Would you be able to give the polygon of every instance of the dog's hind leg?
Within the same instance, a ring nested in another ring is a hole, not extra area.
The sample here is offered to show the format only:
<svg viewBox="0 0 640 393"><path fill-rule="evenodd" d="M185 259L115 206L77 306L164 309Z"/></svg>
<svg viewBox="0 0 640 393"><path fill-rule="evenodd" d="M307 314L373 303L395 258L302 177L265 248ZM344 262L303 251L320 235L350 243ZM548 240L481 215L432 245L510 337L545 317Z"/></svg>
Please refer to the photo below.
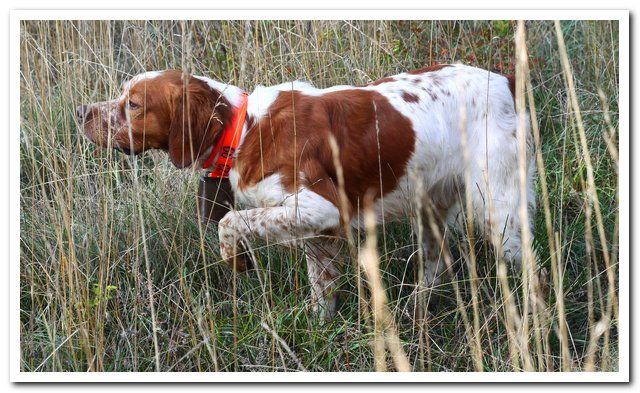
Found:
<svg viewBox="0 0 640 393"><path fill-rule="evenodd" d="M445 219L447 210L445 209L440 210L439 207L433 200L429 199L421 215L421 219L419 224L423 228L416 228L416 234L420 239L422 248L424 272L423 283L426 287L431 288L441 283L444 274L446 269L446 263L445 258L450 256L450 252L447 237L447 228Z"/></svg>
<svg viewBox="0 0 640 393"><path fill-rule="evenodd" d="M532 221L535 204L533 189L534 185L535 166L532 159L533 143L529 130L525 130L526 145L524 170L526 193L527 222L522 222L520 211L522 197L521 193L519 147L520 141L513 111L513 105L510 101L504 105L500 116L494 112L501 107L499 103L495 103L487 124L478 124L475 134L478 142L472 145L470 167L471 183L467 185L472 196L476 222L493 244L506 260L512 263L514 268L519 269L522 258L522 230L525 225L532 231ZM487 137L483 137L485 130L491 130Z"/></svg>
<svg viewBox="0 0 640 393"><path fill-rule="evenodd" d="M441 282L447 266L446 258L451 258L448 242L447 225L448 218L453 209L457 205L460 198L459 191L459 183L457 179L452 177L443 180L433 185L426 191L416 190L416 205L417 211L415 224L413 230L421 245L421 257L424 269L423 284L427 287L433 287Z"/></svg>

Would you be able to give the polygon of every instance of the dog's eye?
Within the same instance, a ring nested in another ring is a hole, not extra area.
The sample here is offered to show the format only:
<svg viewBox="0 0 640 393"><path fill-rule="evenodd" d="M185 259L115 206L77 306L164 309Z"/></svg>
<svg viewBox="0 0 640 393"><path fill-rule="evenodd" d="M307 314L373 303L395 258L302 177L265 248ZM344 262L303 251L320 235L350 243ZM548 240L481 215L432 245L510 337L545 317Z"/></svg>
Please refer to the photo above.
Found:
<svg viewBox="0 0 640 393"><path fill-rule="evenodd" d="M138 109L140 106L140 104L138 104L130 100L127 103L127 107L130 109Z"/></svg>

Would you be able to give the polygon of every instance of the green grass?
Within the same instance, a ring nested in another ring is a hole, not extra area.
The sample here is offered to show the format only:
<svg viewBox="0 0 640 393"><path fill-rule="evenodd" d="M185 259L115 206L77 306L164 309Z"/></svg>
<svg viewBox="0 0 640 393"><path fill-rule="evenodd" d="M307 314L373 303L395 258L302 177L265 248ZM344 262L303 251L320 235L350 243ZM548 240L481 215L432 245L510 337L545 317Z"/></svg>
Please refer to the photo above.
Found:
<svg viewBox="0 0 640 393"><path fill-rule="evenodd" d="M340 84L363 84L385 76L439 62L462 62L507 73L515 73L514 23L507 21L251 21L119 22L97 21L29 21L21 23L21 272L21 369L25 371L152 371L156 369L142 233L137 207L140 202L155 304L160 369L164 371L374 371L373 332L361 313L358 292L356 265L345 253L339 314L331 323L322 323L311 310L303 252L264 244L255 248L259 270L248 275L235 275L219 257L215 232L202 233L194 214L198 171L176 171L163 153L153 152L134 158L98 151L79 133L74 118L75 105L115 97L121 81L144 70L182 68L251 90L257 84L269 85L302 78L322 87ZM618 370L617 306L610 310L611 295L599 230L605 235L613 277L613 293L617 294L618 196L617 164L605 142L610 135L603 104L607 105L614 131L618 126L618 28L615 21L568 21L561 24L574 77L604 225L599 229L588 197L587 166L569 96L553 22L527 22L527 48L549 197L551 233L545 223L541 185L537 185L539 208L535 218L534 243L538 266L548 272L537 334L529 318L528 348L520 348L519 356L531 356L535 370ZM451 282L435 288L426 318L420 319L417 309L417 244L407 221L387 225L380 253L383 278L403 349L415 371L474 371L477 360L470 337L479 336L482 352L479 357L484 371L517 371L523 367L513 362L504 300L510 296L500 285L493 250L484 242L473 245L478 265L478 312L473 312L466 237L456 234L451 241L455 277L461 303ZM520 276L508 280L520 310L525 306ZM552 267L549 240L557 237L562 275ZM604 335L593 339L595 324L602 319L607 323ZM470 334L464 320L478 317L480 326ZM557 328L561 312L566 316L567 335ZM564 346L570 362L562 359Z"/></svg>

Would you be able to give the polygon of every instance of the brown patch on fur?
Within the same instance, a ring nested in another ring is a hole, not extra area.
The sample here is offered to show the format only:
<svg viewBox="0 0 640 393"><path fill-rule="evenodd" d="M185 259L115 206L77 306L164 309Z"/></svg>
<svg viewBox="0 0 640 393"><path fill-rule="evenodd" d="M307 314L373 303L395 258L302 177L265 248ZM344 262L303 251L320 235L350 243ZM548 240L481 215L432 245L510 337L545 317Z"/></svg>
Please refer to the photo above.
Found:
<svg viewBox="0 0 640 393"><path fill-rule="evenodd" d="M356 207L367 192L373 192L376 197L395 189L399 178L406 172L407 162L414 149L415 133L409 120L391 106L387 99L377 92L353 89L329 93L318 96L307 96L298 91L282 91L270 107L267 115L258 121L248 132L238 154L236 169L240 176L239 188L244 188L255 184L267 176L276 173L280 174L285 187L290 193L303 186L319 194L338 206L337 174L329 141L330 135L335 138L339 147L339 161L342 166L346 185L345 190L352 209ZM379 185L382 178L382 191ZM380 148L378 153L378 137Z"/></svg>
<svg viewBox="0 0 640 393"><path fill-rule="evenodd" d="M396 79L392 77L386 77L367 84L367 86L375 86L379 85L383 83L388 83L397 81L396 80Z"/></svg>
<svg viewBox="0 0 640 393"><path fill-rule="evenodd" d="M406 102L410 103L414 103L419 102L419 97L412 93L404 92L402 93L402 97Z"/></svg>
<svg viewBox="0 0 640 393"><path fill-rule="evenodd" d="M433 65L414 70L409 71L406 73L416 75L425 73L438 71L446 67L450 67L452 65L444 64L437 64Z"/></svg>

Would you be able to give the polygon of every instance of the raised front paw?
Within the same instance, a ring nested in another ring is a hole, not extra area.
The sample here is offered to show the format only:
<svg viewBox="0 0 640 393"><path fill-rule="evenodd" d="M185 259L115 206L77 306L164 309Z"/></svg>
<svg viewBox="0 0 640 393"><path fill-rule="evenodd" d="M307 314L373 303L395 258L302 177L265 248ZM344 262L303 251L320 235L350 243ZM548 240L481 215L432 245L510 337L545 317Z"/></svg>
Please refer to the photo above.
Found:
<svg viewBox="0 0 640 393"><path fill-rule="evenodd" d="M244 272L251 269L254 267L249 255L244 249L240 241L241 233L235 230L234 217L233 212L229 212L219 223L218 228L220 253L223 260L229 264L233 269L239 272Z"/></svg>
<svg viewBox="0 0 640 393"><path fill-rule="evenodd" d="M254 268L253 262L251 260L248 253L245 251L239 242L235 244L220 241L220 253L223 260L228 263L230 267L231 267L238 272L245 272Z"/></svg>

